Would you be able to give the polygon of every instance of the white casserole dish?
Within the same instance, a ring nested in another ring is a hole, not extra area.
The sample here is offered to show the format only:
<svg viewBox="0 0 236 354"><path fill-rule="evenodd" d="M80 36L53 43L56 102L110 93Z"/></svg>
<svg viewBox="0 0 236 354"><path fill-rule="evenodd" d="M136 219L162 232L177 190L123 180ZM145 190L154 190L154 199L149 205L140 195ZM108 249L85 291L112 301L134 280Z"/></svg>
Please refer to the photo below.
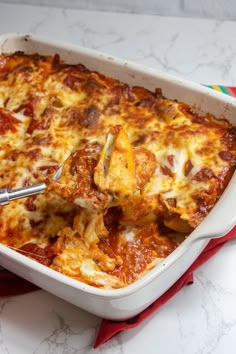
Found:
<svg viewBox="0 0 236 354"><path fill-rule="evenodd" d="M222 236L230 230L236 223L236 172L221 198L208 216L183 243L162 262L136 282L124 288L111 290L98 289L67 277L22 255L3 245L0 245L0 265L48 291L85 310L104 318L116 320L121 320L129 318L139 313L159 297L182 275L198 256L211 238ZM200 112L209 112L219 117L224 117L236 126L236 100L228 96L194 83L179 79L165 73L161 73L145 67L95 51L68 44L51 41L30 35L7 34L0 36L0 52L8 52L23 51L28 54L36 53L45 54L54 54L58 53L63 60L68 63L82 63L90 69L118 79L131 85L140 85L150 90L160 87L166 97L180 100L192 105Z"/></svg>

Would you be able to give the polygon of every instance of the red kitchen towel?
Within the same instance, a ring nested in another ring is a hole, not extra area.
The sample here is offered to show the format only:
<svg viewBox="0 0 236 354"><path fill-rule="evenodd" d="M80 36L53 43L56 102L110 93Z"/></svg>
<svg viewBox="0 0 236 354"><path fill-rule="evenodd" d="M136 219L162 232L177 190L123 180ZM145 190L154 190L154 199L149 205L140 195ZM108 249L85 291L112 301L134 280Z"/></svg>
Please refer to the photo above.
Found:
<svg viewBox="0 0 236 354"><path fill-rule="evenodd" d="M202 264L215 254L225 243L231 239L236 238L236 225L228 234L220 238L211 240L201 254L179 280L168 290L151 305L140 314L126 321L116 321L102 320L94 347L96 348L107 341L116 334L126 329L132 328L137 326L175 295L184 285L193 283L193 272ZM1 268L0 269L0 296L10 296L22 294L38 289L38 287L15 275ZM209 87L227 94L236 97L236 88L230 87L212 85Z"/></svg>
<svg viewBox="0 0 236 354"><path fill-rule="evenodd" d="M37 289L39 288L35 285L10 272L0 267L0 296L11 296L23 294L30 292Z"/></svg>

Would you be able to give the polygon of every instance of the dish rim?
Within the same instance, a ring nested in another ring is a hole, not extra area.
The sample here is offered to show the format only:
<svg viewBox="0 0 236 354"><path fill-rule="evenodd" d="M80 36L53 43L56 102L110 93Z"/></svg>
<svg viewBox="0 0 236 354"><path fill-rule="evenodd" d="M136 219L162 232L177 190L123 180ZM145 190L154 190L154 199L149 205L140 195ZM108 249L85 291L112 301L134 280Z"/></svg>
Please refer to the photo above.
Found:
<svg viewBox="0 0 236 354"><path fill-rule="evenodd" d="M221 205L230 196L228 196L233 190L236 197L236 188L233 187L236 181L236 170L229 184L212 210L205 218L202 222L172 253L134 282L122 288L114 289L103 289L95 287L69 277L37 262L11 249L7 246L0 244L0 252L6 256L19 264L23 264L28 268L39 272L48 277L53 278L76 289L99 297L113 299L121 297L126 297L137 292L151 282L167 269L171 266L191 248L191 244L202 240L204 248L210 240L206 237L205 233L212 220L214 221L217 215L221 213ZM122 69L122 67L130 68L138 73L143 73L156 79L165 80L183 87L187 90L190 89L197 93L205 94L233 107L236 115L236 102L235 98L188 80L176 77L170 74L161 72L141 64L136 63L92 49L73 44L69 44L59 41L48 39L34 34L12 33L0 34L0 53L2 53L2 48L7 40L20 40L37 42L71 52L81 52L91 57L95 60L101 60L105 63L108 62L113 64ZM231 223L223 230L222 236L235 226L236 222L236 214ZM216 237L213 232L213 237Z"/></svg>

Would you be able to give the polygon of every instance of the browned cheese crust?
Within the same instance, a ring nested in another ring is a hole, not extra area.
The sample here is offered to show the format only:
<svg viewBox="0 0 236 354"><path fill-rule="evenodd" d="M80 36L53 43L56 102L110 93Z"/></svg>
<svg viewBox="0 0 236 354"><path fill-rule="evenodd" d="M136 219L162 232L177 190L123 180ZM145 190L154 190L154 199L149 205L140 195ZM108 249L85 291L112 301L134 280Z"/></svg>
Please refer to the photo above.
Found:
<svg viewBox="0 0 236 354"><path fill-rule="evenodd" d="M173 251L207 215L222 194L234 171L236 163L236 128L224 119L217 119L209 113L203 116L196 113L187 104L164 98L159 88L153 93L142 87L131 87L117 80L89 70L81 64L67 65L61 62L59 56L26 55L22 53L0 55L0 134L1 138L0 187L17 188L41 182L48 183L48 190L43 194L16 201L0 209L0 242L70 277L101 288L119 288L132 283ZM51 180L59 166L63 166L62 174L58 181Z"/></svg>

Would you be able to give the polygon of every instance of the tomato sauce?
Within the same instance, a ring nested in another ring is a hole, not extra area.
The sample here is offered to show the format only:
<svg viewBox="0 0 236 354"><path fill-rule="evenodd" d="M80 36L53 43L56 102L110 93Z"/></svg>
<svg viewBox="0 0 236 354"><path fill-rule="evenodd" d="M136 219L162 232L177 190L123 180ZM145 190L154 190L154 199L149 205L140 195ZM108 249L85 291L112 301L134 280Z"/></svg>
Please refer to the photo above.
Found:
<svg viewBox="0 0 236 354"><path fill-rule="evenodd" d="M17 118L14 117L8 112L4 109L0 108L0 134L3 135L8 131L10 131L14 133L17 132L17 127L20 122Z"/></svg>

